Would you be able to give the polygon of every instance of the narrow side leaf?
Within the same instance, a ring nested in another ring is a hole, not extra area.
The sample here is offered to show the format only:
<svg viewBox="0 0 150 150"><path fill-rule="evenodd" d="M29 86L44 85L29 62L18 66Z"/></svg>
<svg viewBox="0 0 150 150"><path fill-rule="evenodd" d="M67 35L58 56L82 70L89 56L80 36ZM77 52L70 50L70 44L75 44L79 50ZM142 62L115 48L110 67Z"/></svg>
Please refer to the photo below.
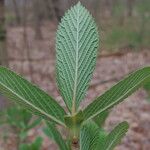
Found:
<svg viewBox="0 0 150 150"><path fill-rule="evenodd" d="M92 103L87 106L83 112L85 119L90 119L109 109L120 102L121 102L130 95L134 92L141 86L146 82L150 80L150 67L147 67L140 69L134 72L121 81L117 84L115 85L103 94L97 98Z"/></svg>
<svg viewBox="0 0 150 150"><path fill-rule="evenodd" d="M100 128L99 135L99 140L97 146L95 150L104 150L102 149L105 143L106 137L107 137L107 133L104 129Z"/></svg>
<svg viewBox="0 0 150 150"><path fill-rule="evenodd" d="M103 146L102 150L113 150L115 146L121 142L121 140L125 135L129 127L127 122L123 122L121 123L112 130L111 133L107 135L104 146Z"/></svg>
<svg viewBox="0 0 150 150"><path fill-rule="evenodd" d="M95 150L97 147L99 140L99 130L100 130L98 126L93 122L91 121L89 121L85 123L82 127L80 133L80 150Z"/></svg>
<svg viewBox="0 0 150 150"><path fill-rule="evenodd" d="M109 114L109 111L104 111L104 112L100 114L93 118L93 120L99 127L103 127L104 124Z"/></svg>
<svg viewBox="0 0 150 150"><path fill-rule="evenodd" d="M49 122L46 122L47 126L48 127L44 129L44 133L50 138L56 142L59 147L60 150L69 150L66 143L65 142L65 141L62 137L62 136L56 128L54 124Z"/></svg>
<svg viewBox="0 0 150 150"><path fill-rule="evenodd" d="M88 85L95 67L96 61L97 51L99 43L99 36L97 30L96 24L95 24L94 20L88 11L82 6L80 2L78 4L73 7L66 13L65 14L61 21L58 28L56 42L56 52L57 56L56 69L56 73L58 85L61 94L66 104L70 111L72 110L74 112L78 107L81 101L85 96L85 93L88 87Z"/></svg>
<svg viewBox="0 0 150 150"><path fill-rule="evenodd" d="M51 120L51 119L60 124L64 125L64 118L65 112L63 108L51 97L43 91L41 90L37 87L21 77L12 71L6 68L2 67L0 67L0 91L5 97L9 98L13 101L19 104L23 107L37 115L47 120Z"/></svg>

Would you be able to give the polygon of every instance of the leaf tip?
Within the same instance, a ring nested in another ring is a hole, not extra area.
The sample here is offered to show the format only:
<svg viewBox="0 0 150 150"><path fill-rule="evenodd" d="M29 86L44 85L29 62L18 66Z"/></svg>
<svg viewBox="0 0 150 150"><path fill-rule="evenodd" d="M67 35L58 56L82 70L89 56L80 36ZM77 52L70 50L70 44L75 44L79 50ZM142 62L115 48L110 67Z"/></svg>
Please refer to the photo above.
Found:
<svg viewBox="0 0 150 150"><path fill-rule="evenodd" d="M82 5L80 1L79 0L77 4L78 6Z"/></svg>
<svg viewBox="0 0 150 150"><path fill-rule="evenodd" d="M122 125L123 123L126 128L127 130L129 127L129 125L127 121L126 121L122 122Z"/></svg>

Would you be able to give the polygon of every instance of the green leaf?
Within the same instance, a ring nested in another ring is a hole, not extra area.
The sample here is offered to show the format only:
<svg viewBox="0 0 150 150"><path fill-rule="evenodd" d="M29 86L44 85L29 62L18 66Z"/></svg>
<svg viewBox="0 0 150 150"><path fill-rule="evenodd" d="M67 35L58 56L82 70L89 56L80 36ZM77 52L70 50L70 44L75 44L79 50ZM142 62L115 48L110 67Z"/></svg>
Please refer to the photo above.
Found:
<svg viewBox="0 0 150 150"><path fill-rule="evenodd" d="M78 4L73 7L64 15L58 28L56 42L56 55L57 53L56 71L57 81L60 92L67 106L70 111L72 110L72 113L74 113L85 96L85 93L88 87L88 85L95 67L96 61L97 52L99 43L99 36L97 30L96 24L95 24L94 20L88 11L82 6L80 2Z"/></svg>
<svg viewBox="0 0 150 150"><path fill-rule="evenodd" d="M99 130L100 130L98 126L93 122L91 121L89 121L85 123L82 127L80 133L80 150L95 150L97 147L99 140Z"/></svg>
<svg viewBox="0 0 150 150"><path fill-rule="evenodd" d="M148 95L147 98L148 101L150 101L150 82L148 82L143 86Z"/></svg>
<svg viewBox="0 0 150 150"><path fill-rule="evenodd" d="M50 138L56 142L59 147L60 150L68 150L68 148L65 142L65 141L62 136L56 128L54 124L55 123L47 122L46 121L47 127L48 128L44 128L44 133Z"/></svg>
<svg viewBox="0 0 150 150"><path fill-rule="evenodd" d="M107 135L107 132L103 129L100 128L99 133L99 140L97 145L96 150L102 150L103 145L104 146Z"/></svg>
<svg viewBox="0 0 150 150"><path fill-rule="evenodd" d="M121 123L112 130L110 134L108 134L108 136L106 138L105 143L102 149L103 150L113 150L115 146L121 142L121 140L125 135L129 127L128 123L127 122L123 122Z"/></svg>
<svg viewBox="0 0 150 150"><path fill-rule="evenodd" d="M104 111L104 112L100 114L93 118L94 122L100 127L102 127L104 124L109 114L109 111Z"/></svg>
<svg viewBox="0 0 150 150"><path fill-rule="evenodd" d="M27 144L20 144L19 149L20 150L31 150L29 145Z"/></svg>
<svg viewBox="0 0 150 150"><path fill-rule="evenodd" d="M29 144L20 144L19 149L20 150L40 150L42 146L43 139L41 137L37 137L35 141L33 143Z"/></svg>
<svg viewBox="0 0 150 150"><path fill-rule="evenodd" d="M2 67L0 67L0 91L5 97L9 98L13 101L19 104L23 107L37 115L44 118L45 119L49 120L51 119L60 124L64 125L64 120L63 116L65 115L65 111L63 109L54 99L34 85L31 84L31 83L24 79L23 78L12 71L6 68Z"/></svg>
<svg viewBox="0 0 150 150"><path fill-rule="evenodd" d="M39 119L33 120L33 122L29 125L27 126L26 130L29 130L33 128L41 123L41 118L37 118Z"/></svg>
<svg viewBox="0 0 150 150"><path fill-rule="evenodd" d="M146 91L150 91L150 82L147 82L144 86L144 88Z"/></svg>
<svg viewBox="0 0 150 150"><path fill-rule="evenodd" d="M23 131L19 133L20 142L21 141L23 141L27 138L28 134L27 132Z"/></svg>
<svg viewBox="0 0 150 150"><path fill-rule="evenodd" d="M117 84L115 85L103 94L97 98L90 104L84 109L83 114L85 118L85 120L88 119L90 119L98 115L111 108L115 105L121 102L130 95L137 90L137 89L148 81L150 80L150 67L147 67L140 69L127 76L126 78L122 80Z"/></svg>
<svg viewBox="0 0 150 150"><path fill-rule="evenodd" d="M31 148L29 149L34 150L40 150L41 149L43 140L42 137L37 137L35 141L30 145Z"/></svg>
<svg viewBox="0 0 150 150"><path fill-rule="evenodd" d="M7 123L12 126L13 126L19 130L23 128L25 128L25 121L28 121L28 119L26 118L31 117L27 115L29 114L26 115L25 112L27 111L18 107L12 106L6 109L6 115ZM29 112L27 112L31 115L32 116Z"/></svg>

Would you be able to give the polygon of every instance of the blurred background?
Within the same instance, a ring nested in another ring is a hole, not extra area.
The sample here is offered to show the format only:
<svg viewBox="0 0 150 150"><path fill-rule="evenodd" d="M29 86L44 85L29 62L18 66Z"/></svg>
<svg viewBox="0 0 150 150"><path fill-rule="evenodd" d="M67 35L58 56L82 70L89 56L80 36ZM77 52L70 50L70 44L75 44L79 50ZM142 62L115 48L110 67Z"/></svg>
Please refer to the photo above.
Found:
<svg viewBox="0 0 150 150"><path fill-rule="evenodd" d="M77 3L77 0L0 0L0 64L8 67L24 76L25 78L38 85L58 100L61 105L64 106L62 99L59 95L55 80L55 36L58 24L65 11L73 5ZM99 95L130 72L138 68L146 65L150 65L150 0L81 0L81 2L91 13L95 19L99 28L100 38L100 48L95 72L85 100L82 104L84 108L95 97ZM0 150L20 150L20 143L33 143L31 144L41 143L41 150L46 150L50 149L54 150L58 149L54 143L46 137L42 131L43 129L43 124L34 116L32 116L25 111L11 104L0 95ZM110 130L118 123L124 120L128 121L130 125L130 129L122 144L118 146L117 150L146 150L150 149L150 102L149 104L150 85L146 85L144 89L140 90L114 109L106 121L106 129ZM29 122L30 125L35 124L29 131L24 129ZM21 116L16 117L19 113Z"/></svg>

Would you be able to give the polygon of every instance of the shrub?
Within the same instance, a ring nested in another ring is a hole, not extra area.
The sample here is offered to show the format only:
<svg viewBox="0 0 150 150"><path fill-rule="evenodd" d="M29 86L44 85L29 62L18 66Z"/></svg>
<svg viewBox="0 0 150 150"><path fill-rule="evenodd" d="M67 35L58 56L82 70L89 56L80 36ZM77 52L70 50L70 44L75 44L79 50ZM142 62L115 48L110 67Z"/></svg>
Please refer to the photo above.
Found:
<svg viewBox="0 0 150 150"><path fill-rule="evenodd" d="M134 72L127 76L122 80L96 99L84 109L79 108L81 102L84 98L95 67L98 47L99 47L99 36L95 22L90 14L79 2L79 3L69 10L62 19L57 31L56 46L56 52L57 56L56 69L57 84L68 111L65 111L57 102L54 98L50 96L40 89L12 71L3 67L0 68L0 91L7 97L19 104L23 107L46 120L48 127L45 131L48 136L55 140L61 150L69 150L75 147L81 150L112 150L120 141L127 131L128 127L128 122L123 122L118 125L109 133L102 129L102 125L109 109L121 102L149 80L150 80L150 67L145 67ZM63 126L66 130L66 137L62 136L57 128L57 124Z"/></svg>

